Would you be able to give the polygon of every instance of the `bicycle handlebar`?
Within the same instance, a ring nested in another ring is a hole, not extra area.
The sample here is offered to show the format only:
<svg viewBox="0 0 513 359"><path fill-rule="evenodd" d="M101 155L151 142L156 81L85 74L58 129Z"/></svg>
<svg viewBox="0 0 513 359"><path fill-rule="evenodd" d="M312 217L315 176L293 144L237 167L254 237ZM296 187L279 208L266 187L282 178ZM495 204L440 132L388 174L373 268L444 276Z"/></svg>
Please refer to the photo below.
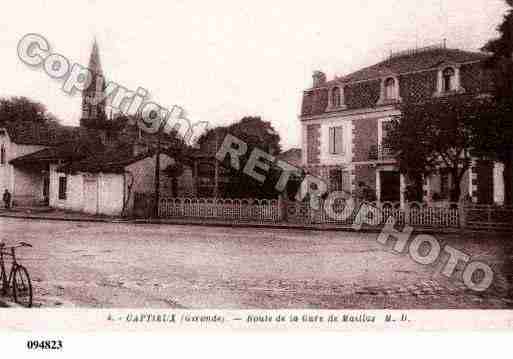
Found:
<svg viewBox="0 0 513 359"><path fill-rule="evenodd" d="M1 243L0 241L0 249L2 248L6 248L10 249L12 248L29 247L34 247L30 244L28 243L21 241L23 242L20 242L16 245L10 246L6 246L5 243Z"/></svg>

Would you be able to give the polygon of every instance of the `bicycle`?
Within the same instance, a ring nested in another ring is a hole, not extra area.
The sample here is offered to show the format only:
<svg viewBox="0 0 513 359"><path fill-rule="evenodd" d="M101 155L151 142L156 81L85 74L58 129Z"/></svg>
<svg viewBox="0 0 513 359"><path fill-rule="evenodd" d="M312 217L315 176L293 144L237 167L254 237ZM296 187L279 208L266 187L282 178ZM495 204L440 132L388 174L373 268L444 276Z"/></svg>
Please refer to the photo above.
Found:
<svg viewBox="0 0 513 359"><path fill-rule="evenodd" d="M15 302L28 308L32 306L32 286L28 272L26 268L17 263L15 249L23 247L32 247L32 245L21 241L18 245L7 247L4 243L0 243L0 278L1 292L3 296L7 295L10 289L12 289L12 296ZM8 278L4 261L4 256L8 256L12 258L12 263L10 272Z"/></svg>

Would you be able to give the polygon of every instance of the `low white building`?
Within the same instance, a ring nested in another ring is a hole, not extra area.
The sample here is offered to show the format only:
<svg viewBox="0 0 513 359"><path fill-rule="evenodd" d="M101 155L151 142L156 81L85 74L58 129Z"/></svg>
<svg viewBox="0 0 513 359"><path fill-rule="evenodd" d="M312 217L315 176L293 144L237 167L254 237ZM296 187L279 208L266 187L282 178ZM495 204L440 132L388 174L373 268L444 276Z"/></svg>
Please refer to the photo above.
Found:
<svg viewBox="0 0 513 359"><path fill-rule="evenodd" d="M135 156L128 154L116 154L108 151L100 156L93 156L84 160L67 164L63 166L50 165L50 207L83 212L91 214L115 216L131 214L133 209L135 193L152 194L155 190L155 171L156 157L153 152L148 152ZM186 196L191 194L193 190L192 181L192 174L189 168L178 179L179 186L177 195ZM171 189L170 179L161 172L160 179L160 189L163 196L170 195ZM159 160L162 170L175 163L174 159L162 153Z"/></svg>
<svg viewBox="0 0 513 359"><path fill-rule="evenodd" d="M43 125L35 123L29 122L0 127L0 190L2 193L7 189L11 193L13 204L20 206L30 206L44 203L48 198L49 181L48 170L43 162L35 162L25 165L17 166L13 160L23 157L45 150L49 151L65 139L69 140L72 136L73 131L71 127L61 126L55 127Z"/></svg>

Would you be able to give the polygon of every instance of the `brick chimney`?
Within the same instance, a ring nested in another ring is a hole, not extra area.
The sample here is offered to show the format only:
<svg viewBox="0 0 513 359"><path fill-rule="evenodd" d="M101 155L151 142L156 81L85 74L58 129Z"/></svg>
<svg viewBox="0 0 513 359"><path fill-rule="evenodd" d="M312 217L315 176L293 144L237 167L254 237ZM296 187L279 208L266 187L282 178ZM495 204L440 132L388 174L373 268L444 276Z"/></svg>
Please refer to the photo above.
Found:
<svg viewBox="0 0 513 359"><path fill-rule="evenodd" d="M322 85L326 82L326 74L321 71L314 71L312 76L313 80L313 87L318 87Z"/></svg>

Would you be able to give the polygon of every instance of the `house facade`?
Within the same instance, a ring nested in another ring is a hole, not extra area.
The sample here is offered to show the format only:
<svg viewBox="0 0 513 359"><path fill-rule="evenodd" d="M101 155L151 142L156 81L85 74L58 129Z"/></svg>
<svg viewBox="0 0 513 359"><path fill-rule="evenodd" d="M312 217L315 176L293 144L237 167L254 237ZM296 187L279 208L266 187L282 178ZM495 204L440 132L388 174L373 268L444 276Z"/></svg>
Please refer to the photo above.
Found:
<svg viewBox="0 0 513 359"><path fill-rule="evenodd" d="M404 203L409 180L398 171L398 164L384 140L392 119L400 114L400 105L402 101L416 102L432 98L441 98L463 93L478 96L490 94L492 89L491 75L484 69L483 63L487 58L486 54L445 48L445 46L434 46L393 54L386 60L343 77L338 77L328 81L324 73L318 71L314 72L312 87L304 91L300 118L302 135L302 165L309 172L325 180L331 191L341 190L353 193L361 181L374 190L376 199L381 202L388 201ZM499 163L475 160L461 183L462 195L480 203L501 203L503 199L502 167ZM442 170L424 179L422 191L424 202L448 201L451 175Z"/></svg>

